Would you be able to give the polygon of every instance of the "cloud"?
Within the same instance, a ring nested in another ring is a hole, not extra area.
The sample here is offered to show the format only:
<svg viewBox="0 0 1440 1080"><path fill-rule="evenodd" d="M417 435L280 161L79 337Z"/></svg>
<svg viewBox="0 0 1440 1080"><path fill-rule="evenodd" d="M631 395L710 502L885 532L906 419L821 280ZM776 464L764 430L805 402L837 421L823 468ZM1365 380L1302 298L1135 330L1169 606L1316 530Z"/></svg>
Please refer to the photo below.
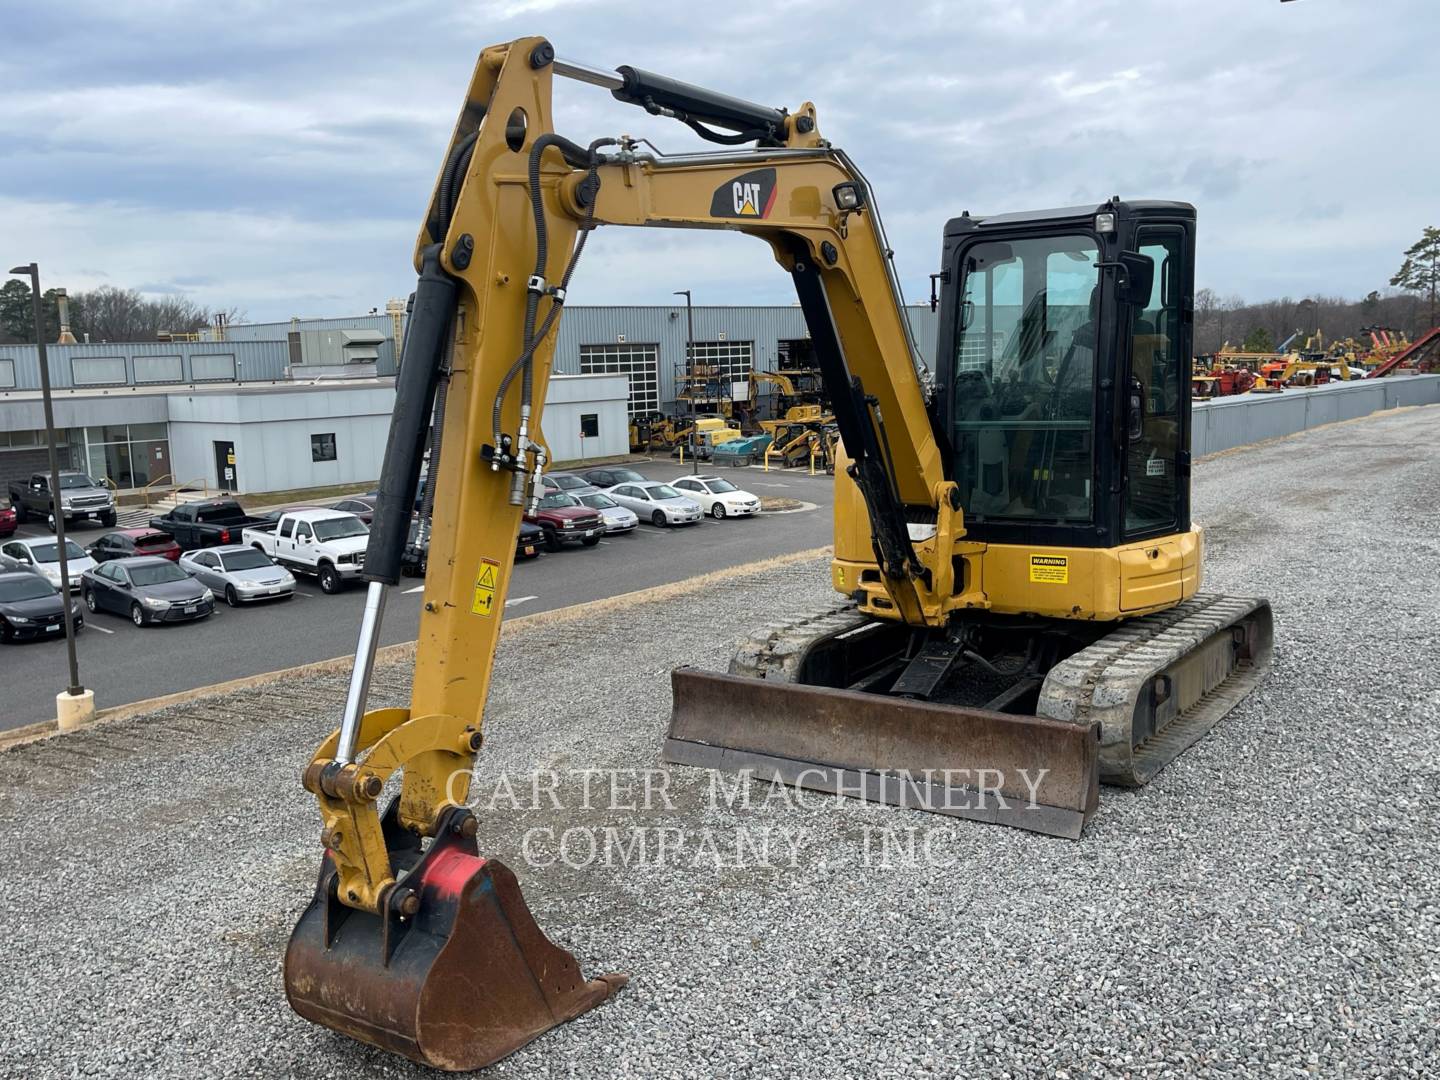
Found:
<svg viewBox="0 0 1440 1080"><path fill-rule="evenodd" d="M1414 136L1422 74L1403 59L1440 26L1433 0L1395 0L1382 6L1225 0L1183 5L1127 0L938 0L885 7L853 0L730 0L698 18L693 7L636 0L486 0L459 6L434 0L363 0L340 6L246 0L215 6L168 0L141 5L75 0L64 5L29 5L7 15L0 76L10 88L0 118L0 243L75 289L99 283L181 289L201 303L245 308L255 319L366 310L410 289L410 248L479 49L505 37L544 32L562 55L609 68L626 62L777 106L816 101L823 133L850 152L870 178L911 297L925 293L948 217L1099 201L1111 195L1189 199L1200 207L1200 284L1261 299L1270 292L1362 294L1387 282L1398 254L1434 216L1433 184L1440 148ZM674 288L692 287L709 302L791 302L788 282L760 243L735 235L603 230L588 247L572 303L663 303ZM684 127L616 102L601 90L557 81L556 129L578 138L623 132L646 136L671 153L701 146Z"/></svg>

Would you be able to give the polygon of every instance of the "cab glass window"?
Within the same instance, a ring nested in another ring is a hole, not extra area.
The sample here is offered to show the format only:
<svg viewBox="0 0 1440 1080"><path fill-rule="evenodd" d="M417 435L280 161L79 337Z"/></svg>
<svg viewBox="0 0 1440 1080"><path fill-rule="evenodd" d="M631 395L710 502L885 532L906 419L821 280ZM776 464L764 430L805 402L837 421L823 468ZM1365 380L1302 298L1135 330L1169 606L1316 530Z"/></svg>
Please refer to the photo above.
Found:
<svg viewBox="0 0 1440 1080"><path fill-rule="evenodd" d="M1093 520L1093 423L1099 292L1098 247L1092 236L1078 234L979 242L962 251L954 375L954 474L968 519L1084 524Z"/></svg>

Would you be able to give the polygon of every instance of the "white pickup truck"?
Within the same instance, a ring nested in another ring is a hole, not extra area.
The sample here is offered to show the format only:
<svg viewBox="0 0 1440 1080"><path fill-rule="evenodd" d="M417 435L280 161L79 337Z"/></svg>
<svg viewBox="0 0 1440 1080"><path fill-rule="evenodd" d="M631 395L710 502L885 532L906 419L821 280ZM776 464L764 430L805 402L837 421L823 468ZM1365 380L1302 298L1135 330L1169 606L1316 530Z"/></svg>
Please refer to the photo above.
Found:
<svg viewBox="0 0 1440 1080"><path fill-rule="evenodd" d="M274 523L244 528L242 538L244 543L264 553L294 573L311 575L317 578L323 592L334 595L361 574L369 535L368 527L354 514L329 509L302 509L281 514Z"/></svg>

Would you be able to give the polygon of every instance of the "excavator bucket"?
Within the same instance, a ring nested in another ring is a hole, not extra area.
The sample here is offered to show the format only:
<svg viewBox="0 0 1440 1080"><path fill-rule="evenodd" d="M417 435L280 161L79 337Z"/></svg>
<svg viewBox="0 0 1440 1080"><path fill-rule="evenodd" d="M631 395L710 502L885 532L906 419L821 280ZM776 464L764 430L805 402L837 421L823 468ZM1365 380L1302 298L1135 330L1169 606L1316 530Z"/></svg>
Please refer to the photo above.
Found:
<svg viewBox="0 0 1440 1080"><path fill-rule="evenodd" d="M1077 838L1098 806L1099 725L1072 723L789 682L767 680L681 668L672 672L672 720L663 753L666 762L743 773L764 780L954 816L995 822L1060 837Z"/></svg>
<svg viewBox="0 0 1440 1080"><path fill-rule="evenodd" d="M335 896L336 874L327 855L313 899L292 934L285 958L285 987L292 1008L307 1020L446 1072L475 1070L500 1060L556 1026L602 1003L628 980L623 974L585 980L574 957L548 940L531 915L513 873L501 863L479 857L471 840L443 835L396 888L404 897L384 904L383 915L350 909Z"/></svg>

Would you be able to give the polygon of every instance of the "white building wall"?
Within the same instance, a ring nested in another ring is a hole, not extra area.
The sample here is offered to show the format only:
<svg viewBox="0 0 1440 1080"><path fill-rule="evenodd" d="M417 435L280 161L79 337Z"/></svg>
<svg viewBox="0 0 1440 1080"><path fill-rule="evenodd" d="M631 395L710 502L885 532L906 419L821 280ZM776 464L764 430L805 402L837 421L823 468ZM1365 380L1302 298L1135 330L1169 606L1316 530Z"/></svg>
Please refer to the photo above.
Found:
<svg viewBox="0 0 1440 1080"><path fill-rule="evenodd" d="M361 384L301 386L248 391L173 393L167 399L172 467L181 482L203 479L213 488L225 487L217 471L214 442L234 442L238 480L231 490L248 493L374 482L380 473L394 402L394 387L388 380ZM554 462L625 455L628 451L628 382L625 376L555 376L550 380L542 426ZM335 434L336 460L317 462L312 459L311 435ZM599 437L580 441L582 415L596 414Z"/></svg>
<svg viewBox="0 0 1440 1080"><path fill-rule="evenodd" d="M555 375L550 378L541 427L553 461L576 461L623 455L629 452L628 417L628 377L607 375L569 376ZM582 418L586 413L597 416L598 438L581 440Z"/></svg>
<svg viewBox="0 0 1440 1080"><path fill-rule="evenodd" d="M387 382L367 386L316 388L251 393L172 395L169 400L171 451L175 474L185 480L203 477L213 486L223 486L217 472L213 442L234 442L239 492L259 492L375 481L379 474L394 403L394 388ZM312 456L311 435L335 434L336 460L316 462Z"/></svg>

